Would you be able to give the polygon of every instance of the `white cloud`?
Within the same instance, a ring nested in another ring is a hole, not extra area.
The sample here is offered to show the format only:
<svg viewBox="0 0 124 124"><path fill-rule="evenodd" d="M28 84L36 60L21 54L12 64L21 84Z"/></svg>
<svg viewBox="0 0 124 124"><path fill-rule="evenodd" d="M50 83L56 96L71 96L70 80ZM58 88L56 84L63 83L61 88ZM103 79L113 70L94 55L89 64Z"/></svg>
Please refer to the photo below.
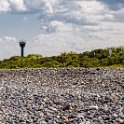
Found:
<svg viewBox="0 0 124 124"><path fill-rule="evenodd" d="M41 29L44 29L42 30L46 29L47 32L49 32L49 30L55 31L55 28L58 31L57 29L60 29L60 25L57 24L59 23L60 23L68 27L68 26L73 25L71 26L75 28L76 26L82 28L81 26L86 25L93 25L91 26L97 25L101 22L100 21L104 19L105 17L105 16L107 15L103 14L108 12L108 10L107 6L97 1L93 1L71 0L73 1L67 0L62 0L58 1L54 1L51 5L52 9L52 13L50 10L50 12L46 11L42 11L41 16L40 14L41 24ZM53 27L53 22L59 22L55 25ZM106 18L110 18L108 17L106 17ZM45 26L45 28L43 27Z"/></svg>
<svg viewBox="0 0 124 124"><path fill-rule="evenodd" d="M10 11L9 4L7 1L3 0L1 0L0 3L0 13L1 11L5 12Z"/></svg>
<svg viewBox="0 0 124 124"><path fill-rule="evenodd" d="M82 53L83 51L96 49L99 48L103 48L115 46L120 46L124 45L123 38L123 33L118 35L116 31L115 31L111 34L108 30L107 32L103 30L102 32L98 32L90 33L90 31L84 32L70 31L72 32L61 32L49 34L47 35L41 34L34 37L29 40L26 41L25 54L25 55L32 54L41 54L44 56L49 56L58 55L63 52L76 51L74 52ZM20 41L19 40L13 37L5 36L5 37L0 39L0 50L1 48L0 55L0 59L8 58L15 55L20 55L20 49L18 41ZM115 37L113 37L113 33L115 33Z"/></svg>
<svg viewBox="0 0 124 124"><path fill-rule="evenodd" d="M8 1L10 5L11 10L14 11L26 11L27 9L25 3L24 5L24 0L8 0Z"/></svg>
<svg viewBox="0 0 124 124"><path fill-rule="evenodd" d="M19 46L16 38L8 36L4 36L6 37L0 38L0 59L8 58L15 55L19 55L19 49L18 51L19 47Z"/></svg>
<svg viewBox="0 0 124 124"><path fill-rule="evenodd" d="M115 9L115 10L107 5L107 4L98 0L0 0L0 11L9 12L18 14L25 13L33 14L36 13L41 16L38 17L41 21L41 34L31 38L27 41L26 48L26 54L34 53L38 53L47 56L57 55L65 51L72 51L81 52L87 50L95 49L98 48L102 48L114 46L124 45L123 39L124 39L123 33L124 31L124 22L123 24L124 18L124 9L120 7ZM20 51L19 46L15 39L9 37L5 37L0 39L0 43L1 42L5 45L1 45L0 48L2 49L1 58L9 56L8 55L8 54L13 55L14 55ZM24 22L27 19L25 14L24 18ZM8 46L10 47L4 48L3 46ZM8 51L11 51L11 54L10 53L10 52L7 54ZM29 19L26 21L30 21Z"/></svg>
<svg viewBox="0 0 124 124"><path fill-rule="evenodd" d="M23 0L0 0L0 11L3 12L1 11L6 12L12 12L16 13L17 10L17 12L20 11L25 11L26 9L26 7Z"/></svg>
<svg viewBox="0 0 124 124"><path fill-rule="evenodd" d="M78 52L80 53L87 50L91 50L99 48L103 48L115 46L120 46L124 45L124 43L121 37L117 35L116 34L114 38L113 35L111 35L109 36L110 33L106 34L107 33L103 31L101 36L101 31L100 33L96 33L84 32L85 33L79 32L74 31L72 32L61 32L55 33L48 35L43 35L43 34L36 36L29 41L27 43L27 54L34 53L39 53L43 55L44 56L50 56L57 55L65 51L67 52L72 51Z"/></svg>

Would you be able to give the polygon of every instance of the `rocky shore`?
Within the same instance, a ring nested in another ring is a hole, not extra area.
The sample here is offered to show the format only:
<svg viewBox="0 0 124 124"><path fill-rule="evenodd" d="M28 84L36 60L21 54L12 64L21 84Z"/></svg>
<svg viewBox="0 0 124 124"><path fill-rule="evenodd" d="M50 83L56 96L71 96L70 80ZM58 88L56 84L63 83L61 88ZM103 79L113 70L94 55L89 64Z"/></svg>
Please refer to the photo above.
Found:
<svg viewBox="0 0 124 124"><path fill-rule="evenodd" d="M33 69L11 70L1 70L0 73L0 124L124 124L124 69L120 68L119 69L95 68L90 69L80 68L71 68L73 69L65 68L57 68L59 69L52 68L50 69L45 68L41 69Z"/></svg>

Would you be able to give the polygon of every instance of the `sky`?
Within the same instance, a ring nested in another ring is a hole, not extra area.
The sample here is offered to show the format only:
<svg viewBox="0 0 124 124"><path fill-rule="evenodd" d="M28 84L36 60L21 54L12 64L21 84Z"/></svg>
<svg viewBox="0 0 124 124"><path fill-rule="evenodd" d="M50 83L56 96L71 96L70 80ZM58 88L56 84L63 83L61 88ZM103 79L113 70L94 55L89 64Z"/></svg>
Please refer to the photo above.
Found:
<svg viewBox="0 0 124 124"><path fill-rule="evenodd" d="M20 48L18 42L22 40L26 41L25 55L32 54L40 54L44 56L51 56L58 55L64 52L74 51L75 52L82 53L82 52L100 48L113 47L120 46L124 46L124 0L0 0L0 60L11 57L11 56L20 55Z"/></svg>

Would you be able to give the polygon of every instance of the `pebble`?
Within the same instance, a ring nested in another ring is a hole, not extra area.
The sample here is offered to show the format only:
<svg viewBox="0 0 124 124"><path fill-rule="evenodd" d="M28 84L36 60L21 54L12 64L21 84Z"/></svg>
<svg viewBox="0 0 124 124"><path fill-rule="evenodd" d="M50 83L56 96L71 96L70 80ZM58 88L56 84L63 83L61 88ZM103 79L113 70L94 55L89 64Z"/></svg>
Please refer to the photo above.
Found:
<svg viewBox="0 0 124 124"><path fill-rule="evenodd" d="M122 68L115 69L99 68L88 68L90 69L82 68L52 68L48 69L47 67L42 69L33 69L11 70L1 70L0 73L1 77L0 78L0 124L124 124L124 89L123 85L124 77L124 69Z"/></svg>

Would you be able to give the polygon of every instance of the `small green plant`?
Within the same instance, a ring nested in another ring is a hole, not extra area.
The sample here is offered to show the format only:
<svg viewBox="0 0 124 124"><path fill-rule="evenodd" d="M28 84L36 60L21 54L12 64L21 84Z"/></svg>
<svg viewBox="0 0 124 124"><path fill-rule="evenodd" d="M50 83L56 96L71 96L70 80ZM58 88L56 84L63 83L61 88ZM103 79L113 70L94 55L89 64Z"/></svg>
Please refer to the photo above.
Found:
<svg viewBox="0 0 124 124"><path fill-rule="evenodd" d="M15 56L10 57L12 58L1 60L0 63L0 69L11 69L28 68L40 68L45 67L50 68L67 67L71 68L76 67L87 67L85 68L94 67L106 67L113 68L124 67L124 47L112 47L112 48L101 49L97 49L90 51L86 51L82 53L71 52L67 53L66 52L62 53L61 54L57 56L47 57L43 57L42 55L38 54L29 54L29 55L25 57ZM109 51L110 49L112 50L112 54L110 56Z"/></svg>

